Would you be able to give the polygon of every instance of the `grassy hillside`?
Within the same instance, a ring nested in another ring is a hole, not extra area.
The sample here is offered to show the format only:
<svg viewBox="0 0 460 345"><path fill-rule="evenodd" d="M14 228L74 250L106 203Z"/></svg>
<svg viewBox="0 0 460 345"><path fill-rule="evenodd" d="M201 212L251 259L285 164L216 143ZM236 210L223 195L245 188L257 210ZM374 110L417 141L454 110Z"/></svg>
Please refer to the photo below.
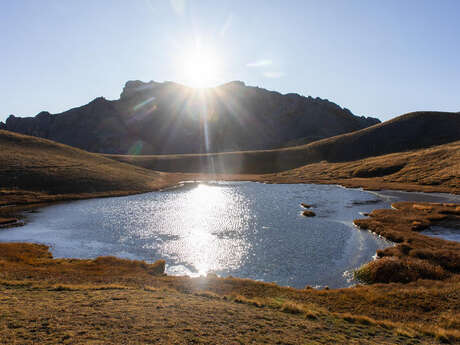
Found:
<svg viewBox="0 0 460 345"><path fill-rule="evenodd" d="M107 155L111 158L155 170L162 171L195 173L199 172L212 173L261 174L279 172L323 161L334 162L343 162L392 153L430 147L455 141L460 140L460 115L456 113L428 112L416 112L400 116L392 120L357 131L314 142L310 144L273 150L234 152L214 154L130 156L122 155Z"/></svg>
<svg viewBox="0 0 460 345"><path fill-rule="evenodd" d="M66 194L66 198L79 195L83 197L124 194L140 192L153 190L172 183L171 178L162 173L156 172L131 165L123 164L107 158L47 140L0 130L0 203L10 203L58 200Z"/></svg>
<svg viewBox="0 0 460 345"><path fill-rule="evenodd" d="M348 162L338 163L323 162L311 164L298 168L274 174L264 175L263 180L268 182L285 183L328 183L339 184L351 187L363 187L373 189L395 189L434 192L460 193L460 140L452 143L437 146L430 148L390 154Z"/></svg>

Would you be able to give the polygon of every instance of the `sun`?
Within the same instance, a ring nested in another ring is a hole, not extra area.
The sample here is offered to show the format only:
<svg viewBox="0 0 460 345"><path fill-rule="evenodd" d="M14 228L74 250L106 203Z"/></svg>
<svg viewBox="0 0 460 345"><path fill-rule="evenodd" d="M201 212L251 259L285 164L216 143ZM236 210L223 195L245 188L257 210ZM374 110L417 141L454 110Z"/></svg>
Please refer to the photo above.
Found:
<svg viewBox="0 0 460 345"><path fill-rule="evenodd" d="M214 53L212 51L200 49L197 49L187 54L184 54L183 61L183 76L187 85L196 88L205 88L214 86L218 83L221 65L220 67L220 58Z"/></svg>

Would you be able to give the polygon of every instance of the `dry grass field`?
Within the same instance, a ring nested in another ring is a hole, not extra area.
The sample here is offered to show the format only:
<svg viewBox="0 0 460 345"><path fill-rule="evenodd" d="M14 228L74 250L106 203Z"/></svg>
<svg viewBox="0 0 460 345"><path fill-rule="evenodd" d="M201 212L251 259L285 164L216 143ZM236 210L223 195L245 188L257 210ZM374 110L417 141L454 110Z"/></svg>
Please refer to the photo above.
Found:
<svg viewBox="0 0 460 345"><path fill-rule="evenodd" d="M401 152L347 162L339 163L322 162L311 164L295 169L273 174L264 175L265 181L276 183L314 183L339 184L349 187L362 187L375 190L386 189L395 189L412 191L460 193L460 141L428 148L405 152Z"/></svg>
<svg viewBox="0 0 460 345"><path fill-rule="evenodd" d="M410 344L437 343L442 338L431 337L408 328L389 327L366 319L359 319L325 312L313 314L309 308L306 312L296 305L295 309L281 309L274 307L253 305L238 297L215 297L209 293L184 294L170 289L116 287L110 288L68 286L60 288L51 287L9 286L0 286L2 317L0 321L0 343L11 344L363 344Z"/></svg>

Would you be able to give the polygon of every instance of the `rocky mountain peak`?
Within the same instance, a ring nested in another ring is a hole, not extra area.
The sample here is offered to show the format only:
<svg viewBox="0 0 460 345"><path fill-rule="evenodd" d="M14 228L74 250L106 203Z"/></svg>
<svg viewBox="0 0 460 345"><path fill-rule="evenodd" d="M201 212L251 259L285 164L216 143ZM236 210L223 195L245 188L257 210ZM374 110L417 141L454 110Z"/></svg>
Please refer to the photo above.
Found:
<svg viewBox="0 0 460 345"><path fill-rule="evenodd" d="M126 82L121 94L120 95L120 99L125 99L130 97L140 92L143 92L147 90L150 90L163 84L159 83L158 83L154 81L147 82L143 82L139 80L132 80Z"/></svg>
<svg viewBox="0 0 460 345"><path fill-rule="evenodd" d="M51 114L45 111L34 117L25 118L10 116L1 128L17 132L46 138L94 152L113 153L130 153L133 146L142 146L141 154L197 153L268 149L308 143L317 140L361 129L379 123L378 119L355 116L351 111L325 99L309 97L291 93L286 95L258 87L248 86L243 81L233 81L211 89L203 94L195 89L170 81L163 82L132 80L125 83L119 100L107 100L103 97L99 97L87 104L59 114Z"/></svg>

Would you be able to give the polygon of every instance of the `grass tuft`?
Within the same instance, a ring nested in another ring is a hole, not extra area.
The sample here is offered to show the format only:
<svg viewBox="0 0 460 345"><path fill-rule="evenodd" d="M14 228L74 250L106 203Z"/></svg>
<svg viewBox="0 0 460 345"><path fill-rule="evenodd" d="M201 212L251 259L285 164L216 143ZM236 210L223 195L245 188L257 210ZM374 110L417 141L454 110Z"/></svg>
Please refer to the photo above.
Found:
<svg viewBox="0 0 460 345"><path fill-rule="evenodd" d="M292 314L300 314L304 313L304 309L302 305L295 303L291 301L286 301L281 307L281 311Z"/></svg>
<svg viewBox="0 0 460 345"><path fill-rule="evenodd" d="M260 308L264 307L264 304L261 302L255 299L247 298L241 295L237 295L233 297L233 301L237 303L246 304L254 306Z"/></svg>
<svg viewBox="0 0 460 345"><path fill-rule="evenodd" d="M441 280L447 278L449 275L441 266L435 265L427 261L409 257L405 258L391 257L384 257L366 264L354 271L354 277L360 281L367 283L388 283L395 282L406 283L420 279L428 279Z"/></svg>
<svg viewBox="0 0 460 345"><path fill-rule="evenodd" d="M209 291L198 291L194 293L195 296L206 297L204 298L215 299L222 299L223 297L213 292Z"/></svg>
<svg viewBox="0 0 460 345"><path fill-rule="evenodd" d="M366 325L376 325L377 323L377 321L369 317L362 315L354 315L350 313L343 313L345 314L341 314L340 317L349 322L354 323Z"/></svg>

